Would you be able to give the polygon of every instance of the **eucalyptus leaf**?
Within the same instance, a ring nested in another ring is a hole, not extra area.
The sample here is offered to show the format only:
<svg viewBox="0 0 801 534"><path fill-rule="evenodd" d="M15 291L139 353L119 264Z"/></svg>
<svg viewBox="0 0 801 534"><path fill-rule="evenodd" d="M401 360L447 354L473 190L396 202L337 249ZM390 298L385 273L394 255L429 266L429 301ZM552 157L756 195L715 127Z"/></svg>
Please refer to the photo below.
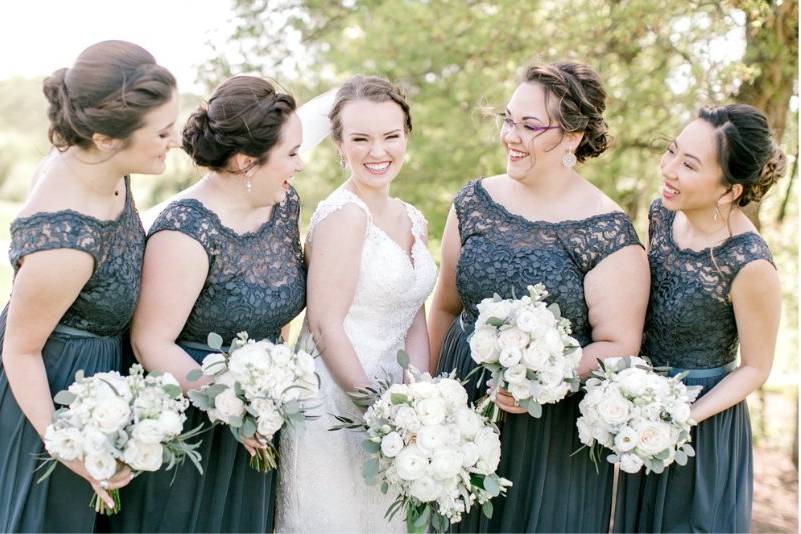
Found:
<svg viewBox="0 0 801 534"><path fill-rule="evenodd" d="M491 475L485 477L483 481L483 487L491 496L495 497L499 495L500 491L500 487L497 478Z"/></svg>
<svg viewBox="0 0 801 534"><path fill-rule="evenodd" d="M247 438L251 438L255 435L257 428L255 423L252 417L246 416L244 419L240 432L243 436Z"/></svg>
<svg viewBox="0 0 801 534"><path fill-rule="evenodd" d="M401 368L408 369L410 365L410 358L407 352L403 350L399 350L397 356L397 361Z"/></svg>
<svg viewBox="0 0 801 534"><path fill-rule="evenodd" d="M365 461L362 467L362 474L365 480L369 485L373 485L378 474L379 470L379 462L378 458L372 458L366 461Z"/></svg>
<svg viewBox="0 0 801 534"><path fill-rule="evenodd" d="M199 367L188 372L186 376L186 379L193 382L198 380L202 377L204 373L203 372Z"/></svg>
<svg viewBox="0 0 801 534"><path fill-rule="evenodd" d="M57 393L54 398L55 402L60 404L67 405L71 404L77 397L75 394L70 392L66 390L62 390Z"/></svg>
<svg viewBox="0 0 801 534"><path fill-rule="evenodd" d="M390 400L393 405L404 404L408 402L409 400L408 396L404 394L400 393L392 393L390 397Z"/></svg>
<svg viewBox="0 0 801 534"><path fill-rule="evenodd" d="M382 482L380 490L381 490L382 494L387 494L389 489L389 485L388 482L384 481L385 482Z"/></svg>
<svg viewBox="0 0 801 534"><path fill-rule="evenodd" d="M429 522L431 518L431 513L432 511L430 505L426 505L423 509L419 516L414 520L414 526L420 528L426 526Z"/></svg>
<svg viewBox="0 0 801 534"><path fill-rule="evenodd" d="M555 302L546 307L556 318L556 319L560 319L562 317L560 308L558 304L558 303Z"/></svg>
<svg viewBox="0 0 801 534"><path fill-rule="evenodd" d="M506 322L505 320L495 317L489 317L486 322L490 325L495 327L499 327L504 325Z"/></svg>
<svg viewBox="0 0 801 534"><path fill-rule="evenodd" d="M482 506L482 512L486 518L492 518L493 512L493 506L491 501L486 501Z"/></svg>
<svg viewBox="0 0 801 534"><path fill-rule="evenodd" d="M169 396L173 398L180 397L182 392L179 386L172 384L166 384L161 387Z"/></svg>
<svg viewBox="0 0 801 534"><path fill-rule="evenodd" d="M678 465L682 466L686 465L688 461L688 457L686 453L682 450L677 450L675 454L675 461Z"/></svg>
<svg viewBox="0 0 801 534"><path fill-rule="evenodd" d="M301 405L295 400L284 403L283 409L284 413L290 415L299 413L301 410Z"/></svg>
<svg viewBox="0 0 801 534"><path fill-rule="evenodd" d="M379 453L381 445L369 439L365 439L367 440L362 441L362 447L366 452L371 453Z"/></svg>
<svg viewBox="0 0 801 534"><path fill-rule="evenodd" d="M218 334L214 332L208 333L207 342L209 347L215 350L221 350L223 343L223 338Z"/></svg>
<svg viewBox="0 0 801 534"><path fill-rule="evenodd" d="M535 401L531 400L528 406L528 411L529 415L535 418L540 418L542 415L542 405Z"/></svg>
<svg viewBox="0 0 801 534"><path fill-rule="evenodd" d="M614 464L619 462L620 461L620 457L618 455L614 454L609 454L606 459L607 459L607 462Z"/></svg>

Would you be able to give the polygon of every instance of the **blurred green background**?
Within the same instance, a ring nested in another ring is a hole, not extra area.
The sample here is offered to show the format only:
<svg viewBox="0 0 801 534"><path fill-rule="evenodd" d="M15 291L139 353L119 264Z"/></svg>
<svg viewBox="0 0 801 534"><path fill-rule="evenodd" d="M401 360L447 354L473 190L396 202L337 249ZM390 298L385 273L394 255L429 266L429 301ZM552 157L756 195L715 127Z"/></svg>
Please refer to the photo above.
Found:
<svg viewBox="0 0 801 534"><path fill-rule="evenodd" d="M641 237L645 237L647 208L661 182L657 164L666 139L676 135L700 105L740 101L764 109L788 157L788 174L750 214L771 247L780 271L784 294L783 314L774 370L766 386L750 397L756 444L793 470L797 467L798 403L798 205L796 180L798 156L798 1L618 0L532 1L340 0L262 0L231 2L235 25L225 54L215 49L197 74L209 93L225 77L242 72L258 73L279 83L303 102L359 72L389 77L406 91L412 106L414 128L404 169L393 186L393 194L419 206L429 219L431 251L439 258L439 239L452 198L464 183L474 177L504 172L504 158L493 122L484 118L483 110L502 108L526 65L564 59L582 60L602 75L609 94L607 117L615 142L607 154L587 162L579 171L613 198L634 218ZM45 104L39 79L0 80L0 251L8 249L8 226L25 198L36 163L47 152ZM294 182L303 200L303 231L316 204L345 178L329 141L306 156L306 169ZM164 176L135 176L134 185L140 211L159 202L196 180L201 174L181 151L172 151ZM795 498L786 512L769 511L761 518L757 501L754 530L796 530ZM11 271L6 261L0 268L0 300L10 293ZM201 102L204 95L182 93L182 119ZM786 484L787 467L773 474Z"/></svg>

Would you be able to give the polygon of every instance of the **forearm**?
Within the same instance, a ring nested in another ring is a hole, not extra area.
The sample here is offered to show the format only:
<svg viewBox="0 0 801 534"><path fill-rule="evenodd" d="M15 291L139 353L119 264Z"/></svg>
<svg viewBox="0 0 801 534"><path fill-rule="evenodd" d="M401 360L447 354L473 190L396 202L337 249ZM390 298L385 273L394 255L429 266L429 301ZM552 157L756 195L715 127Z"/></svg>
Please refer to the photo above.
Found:
<svg viewBox="0 0 801 534"><path fill-rule="evenodd" d="M437 306L433 306L428 318L428 332L430 351L430 356L429 371L433 374L436 370L442 345L449 329L460 310L454 311L450 311Z"/></svg>
<svg viewBox="0 0 801 534"><path fill-rule="evenodd" d="M579 363L578 372L580 378L584 379L588 377L591 372L599 367L598 360L602 360L608 357L612 357L633 356L639 354L639 342L628 341L596 341L582 348L582 357Z"/></svg>
<svg viewBox="0 0 801 534"><path fill-rule="evenodd" d="M209 380L203 379L193 382L186 378L190 371L200 368L199 364L186 353L183 349L173 342L161 341L140 341L134 340L133 347L136 357L147 371L156 371L173 375L184 392L198 388Z"/></svg>
<svg viewBox="0 0 801 534"><path fill-rule="evenodd" d="M427 371L430 363L429 342L424 307L421 307L415 317L405 339L406 350L410 357L411 364L417 369L423 372Z"/></svg>
<svg viewBox="0 0 801 534"><path fill-rule="evenodd" d="M14 397L23 413L40 436L44 436L45 430L52 420L55 409L44 364L41 353L27 354L17 354L3 352L3 366Z"/></svg>
<svg viewBox="0 0 801 534"><path fill-rule="evenodd" d="M340 388L345 391L350 391L370 385L370 379L365 372L349 338L341 324L331 323L320 325L311 325L312 334L316 345L327 368Z"/></svg>
<svg viewBox="0 0 801 534"><path fill-rule="evenodd" d="M742 365L724 378L706 394L695 402L691 408L691 417L698 423L737 404L743 400L751 393L760 387L766 380L769 372L756 367Z"/></svg>

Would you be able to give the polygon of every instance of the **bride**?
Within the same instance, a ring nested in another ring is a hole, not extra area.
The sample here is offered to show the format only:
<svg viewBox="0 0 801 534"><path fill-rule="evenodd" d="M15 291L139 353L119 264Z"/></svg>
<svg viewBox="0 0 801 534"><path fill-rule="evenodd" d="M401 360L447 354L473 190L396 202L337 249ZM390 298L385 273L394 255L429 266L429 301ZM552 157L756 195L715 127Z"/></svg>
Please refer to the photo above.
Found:
<svg viewBox="0 0 801 534"><path fill-rule="evenodd" d="M384 79L355 76L338 91L330 115L332 132L342 163L350 169L350 178L319 205L312 217L306 243L306 257L308 265L307 316L300 338L301 345L314 341L322 357L317 366L321 379L321 418L283 432L280 444L279 488L276 524L277 532L406 532L401 512L389 523L383 515L396 496L391 493L382 494L378 486L367 486L360 471L367 454L361 449L362 434L351 431L328 431L336 422L330 414L354 413L356 409L345 392L369 385L388 370L396 383L402 381L401 370L396 361L397 350L405 348L416 368L427 370L429 359L424 303L436 280L436 267L426 245L426 220L416 208L389 195L390 184L402 167L411 126L409 107L400 91Z"/></svg>

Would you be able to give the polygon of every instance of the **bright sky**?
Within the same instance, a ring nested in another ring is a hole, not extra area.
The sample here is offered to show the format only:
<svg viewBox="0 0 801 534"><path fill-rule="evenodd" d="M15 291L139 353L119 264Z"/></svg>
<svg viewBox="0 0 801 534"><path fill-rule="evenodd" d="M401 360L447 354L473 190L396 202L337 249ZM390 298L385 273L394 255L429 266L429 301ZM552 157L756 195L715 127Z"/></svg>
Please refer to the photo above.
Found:
<svg viewBox="0 0 801 534"><path fill-rule="evenodd" d="M31 77L44 76L61 67L69 67L84 48L96 42L109 39L122 39L141 45L153 54L158 62L167 68L176 76L181 90L195 90L196 66L209 58L212 52L206 42L211 41L222 46L230 33L232 13L231 0L12 0L4 2L0 14L0 80L16 76Z"/></svg>

